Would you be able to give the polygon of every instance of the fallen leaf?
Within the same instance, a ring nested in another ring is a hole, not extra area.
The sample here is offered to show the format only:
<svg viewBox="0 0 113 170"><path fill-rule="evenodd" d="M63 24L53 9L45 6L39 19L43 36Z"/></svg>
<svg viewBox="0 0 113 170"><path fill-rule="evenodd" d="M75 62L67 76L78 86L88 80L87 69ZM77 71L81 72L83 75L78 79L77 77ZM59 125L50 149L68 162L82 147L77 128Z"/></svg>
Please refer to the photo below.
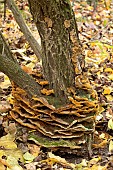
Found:
<svg viewBox="0 0 113 170"><path fill-rule="evenodd" d="M109 67L110 68L106 68L105 67L104 72L113 73L113 69Z"/></svg>
<svg viewBox="0 0 113 170"><path fill-rule="evenodd" d="M113 141L111 140L110 139L109 148L109 149L110 154L113 150Z"/></svg>
<svg viewBox="0 0 113 170"><path fill-rule="evenodd" d="M10 165L10 166L11 167L6 169L13 170L23 170L23 168L18 164L18 160L12 156L10 154L7 158L6 162Z"/></svg>
<svg viewBox="0 0 113 170"><path fill-rule="evenodd" d="M32 162L35 157L36 156L34 156L28 152L26 152L23 156L26 162L27 163L28 163Z"/></svg>
<svg viewBox="0 0 113 170"><path fill-rule="evenodd" d="M113 122L112 117L108 122L108 128L112 130L113 130Z"/></svg>
<svg viewBox="0 0 113 170"><path fill-rule="evenodd" d="M113 96L111 95L107 95L104 97L106 97L108 101L113 101Z"/></svg>
<svg viewBox="0 0 113 170"><path fill-rule="evenodd" d="M38 146L34 144L28 144L28 148L29 148L31 154L35 157L37 157L39 155L40 151L40 146Z"/></svg>
<svg viewBox="0 0 113 170"><path fill-rule="evenodd" d="M108 75L108 78L113 81L113 74L109 74L111 75Z"/></svg>
<svg viewBox="0 0 113 170"><path fill-rule="evenodd" d="M112 91L111 87L104 87L104 92L103 93L104 95L108 94L109 95Z"/></svg>
<svg viewBox="0 0 113 170"><path fill-rule="evenodd" d="M99 157L91 159L88 163L89 166L96 164L101 160L101 157Z"/></svg>
<svg viewBox="0 0 113 170"><path fill-rule="evenodd" d="M103 140L101 143L97 144L93 144L93 147L96 148L103 148L107 145L108 141L107 139Z"/></svg>
<svg viewBox="0 0 113 170"><path fill-rule="evenodd" d="M0 146L5 148L6 149L16 149L17 147L18 146L14 143L15 137L13 135L9 134L7 134L7 135L0 138Z"/></svg>
<svg viewBox="0 0 113 170"><path fill-rule="evenodd" d="M0 83L0 87L3 89L7 89L11 84L11 83L9 79L5 74L4 77L4 82L2 82Z"/></svg>

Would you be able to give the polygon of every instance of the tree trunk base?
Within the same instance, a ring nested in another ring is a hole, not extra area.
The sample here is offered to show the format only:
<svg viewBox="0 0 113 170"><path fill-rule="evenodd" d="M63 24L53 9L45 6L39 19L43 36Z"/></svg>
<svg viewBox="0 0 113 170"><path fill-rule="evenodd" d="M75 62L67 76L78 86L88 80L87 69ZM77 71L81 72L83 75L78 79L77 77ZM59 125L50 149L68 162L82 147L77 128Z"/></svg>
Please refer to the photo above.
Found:
<svg viewBox="0 0 113 170"><path fill-rule="evenodd" d="M33 129L37 131L37 136L32 134L28 139L33 140L40 145L48 148L65 148L65 147L73 150L74 153L76 150L80 150L81 155L81 148L87 144L89 139L88 138L89 134L93 134L95 129L95 117L98 110L98 106L96 97L94 91L88 83L88 81L84 75L84 79L80 76L76 78L76 92L74 87L68 89L69 94L68 99L68 103L61 107L61 101L55 98L53 89L48 89L48 82L43 80L41 74L32 73L38 83L41 87L41 92L44 97L33 96L32 99L29 99L25 91L13 84L12 93L13 98L12 100L13 108L10 112L11 117L23 126ZM88 147L90 153L90 145ZM42 134L41 138L39 134ZM53 100L54 102L55 105L53 105Z"/></svg>

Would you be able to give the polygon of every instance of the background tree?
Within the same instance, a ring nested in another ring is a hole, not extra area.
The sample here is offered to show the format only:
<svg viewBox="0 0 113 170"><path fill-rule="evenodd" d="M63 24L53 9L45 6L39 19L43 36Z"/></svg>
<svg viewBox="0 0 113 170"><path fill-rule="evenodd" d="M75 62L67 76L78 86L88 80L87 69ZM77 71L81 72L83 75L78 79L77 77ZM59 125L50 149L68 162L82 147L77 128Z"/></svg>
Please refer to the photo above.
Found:
<svg viewBox="0 0 113 170"><path fill-rule="evenodd" d="M32 34L29 28L26 24L19 10L14 1L15 0L11 0L7 1L7 4L9 8L12 12L16 21L18 24L21 30L26 38L26 39L29 43L34 53L37 57L41 58L40 50L40 46Z"/></svg>

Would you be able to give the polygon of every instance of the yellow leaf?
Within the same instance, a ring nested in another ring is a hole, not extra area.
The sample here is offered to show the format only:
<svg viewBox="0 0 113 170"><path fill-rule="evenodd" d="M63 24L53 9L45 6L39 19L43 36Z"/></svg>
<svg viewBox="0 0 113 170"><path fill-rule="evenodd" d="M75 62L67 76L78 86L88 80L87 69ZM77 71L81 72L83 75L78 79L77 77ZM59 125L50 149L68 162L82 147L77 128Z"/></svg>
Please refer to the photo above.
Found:
<svg viewBox="0 0 113 170"><path fill-rule="evenodd" d="M107 168L108 167L104 166L97 165L96 164L94 165L87 170L107 170ZM86 170L85 168L84 170Z"/></svg>
<svg viewBox="0 0 113 170"><path fill-rule="evenodd" d="M50 152L48 152L48 158L49 156L48 160L50 160L52 164L52 160L54 164L54 162L59 162L65 164L65 165L69 165L70 167L75 168L75 164L71 163L68 163L65 159L60 157L61 156L57 156Z"/></svg>
<svg viewBox="0 0 113 170"><path fill-rule="evenodd" d="M113 151L113 141L111 140L109 144L109 152Z"/></svg>
<svg viewBox="0 0 113 170"><path fill-rule="evenodd" d="M105 0L106 8L108 11L110 9L111 1L112 0Z"/></svg>
<svg viewBox="0 0 113 170"><path fill-rule="evenodd" d="M19 161L24 162L23 155L22 151L17 148L18 149L8 149L4 151L4 154L6 157L10 155L11 156L18 160L21 160Z"/></svg>
<svg viewBox="0 0 113 170"><path fill-rule="evenodd" d="M105 71L103 72L106 72L113 73L113 72L112 68L107 68L103 70Z"/></svg>
<svg viewBox="0 0 113 170"><path fill-rule="evenodd" d="M98 20L94 21L95 25L100 25L100 21L96 21Z"/></svg>
<svg viewBox="0 0 113 170"><path fill-rule="evenodd" d="M109 95L112 91L111 87L105 87L104 90L103 94L106 95L104 94L108 94Z"/></svg>
<svg viewBox="0 0 113 170"><path fill-rule="evenodd" d="M0 157L1 159L4 154L4 151L2 150L0 150Z"/></svg>
<svg viewBox="0 0 113 170"><path fill-rule="evenodd" d="M88 165L92 165L95 164L101 160L101 157L96 157L98 158L94 158L89 161Z"/></svg>
<svg viewBox="0 0 113 170"><path fill-rule="evenodd" d="M109 101L113 101L113 96L109 95L106 95L107 100Z"/></svg>
<svg viewBox="0 0 113 170"><path fill-rule="evenodd" d="M105 133L103 133L100 135L98 136L102 139L105 139Z"/></svg>
<svg viewBox="0 0 113 170"><path fill-rule="evenodd" d="M113 122L112 117L108 122L108 128L112 130L113 130Z"/></svg>
<svg viewBox="0 0 113 170"><path fill-rule="evenodd" d="M15 170L23 170L23 168L18 164L18 160L14 157L12 155L8 155L10 156L7 156L7 158L6 162L9 164L10 168L8 169Z"/></svg>
<svg viewBox="0 0 113 170"><path fill-rule="evenodd" d="M98 70L97 75L100 75L100 71L99 72Z"/></svg>
<svg viewBox="0 0 113 170"><path fill-rule="evenodd" d="M7 97L7 99L10 104L14 104L14 97L10 95L11 96Z"/></svg>
<svg viewBox="0 0 113 170"><path fill-rule="evenodd" d="M108 78L113 81L113 74L109 74L111 75L108 75Z"/></svg>
<svg viewBox="0 0 113 170"><path fill-rule="evenodd" d="M9 79L5 74L4 77L4 82L2 82L0 83L0 87L4 89L5 87L7 89L11 84Z"/></svg>
<svg viewBox="0 0 113 170"><path fill-rule="evenodd" d="M0 138L0 146L4 147L6 149L16 149L17 147L17 145L13 142L15 138L14 139L13 135L7 134L7 135Z"/></svg>
<svg viewBox="0 0 113 170"><path fill-rule="evenodd" d="M93 9L93 7L92 6L88 6L87 9L92 11Z"/></svg>
<svg viewBox="0 0 113 170"><path fill-rule="evenodd" d="M34 156L28 152L26 152L23 156L26 162L28 163L32 162L35 157L36 156Z"/></svg>
<svg viewBox="0 0 113 170"><path fill-rule="evenodd" d="M98 114L99 112L99 114L105 111L104 107L100 106L99 107Z"/></svg>
<svg viewBox="0 0 113 170"><path fill-rule="evenodd" d="M4 150L0 150L0 170L5 170L6 168L5 169L1 169L2 166L3 168L2 164L3 165L7 166L7 170L24 170L19 166L18 161L19 160L22 162L24 162L23 158L22 151L21 151L17 149L6 149ZM6 156L7 159L2 159L2 156Z"/></svg>

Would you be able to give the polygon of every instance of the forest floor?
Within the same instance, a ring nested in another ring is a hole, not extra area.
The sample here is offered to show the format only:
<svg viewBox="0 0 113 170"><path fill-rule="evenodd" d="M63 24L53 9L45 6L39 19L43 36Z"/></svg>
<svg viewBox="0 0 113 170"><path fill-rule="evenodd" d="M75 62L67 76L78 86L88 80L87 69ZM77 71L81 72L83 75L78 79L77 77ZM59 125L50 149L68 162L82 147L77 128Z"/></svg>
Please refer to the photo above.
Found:
<svg viewBox="0 0 113 170"><path fill-rule="evenodd" d="M109 0L98 2L98 3L94 10L94 5L90 6L85 1L77 2L71 1L75 14L77 21L80 39L83 46L85 50L85 62L91 84L98 94L99 112L98 116L96 118L96 128L94 138L94 142L92 146L92 151L93 153L91 158L89 158L87 153L83 156L77 156L73 154L65 153L67 154L58 155L58 153L52 153L51 150L41 147L34 143L30 143L27 141L28 129L24 128L20 126L22 132L21 139L16 135L17 129L17 123L8 120L8 113L11 108L9 101L11 98L11 85L9 80L5 74L0 73L0 137L0 170L19 170L25 169L26 170L66 170L70 169L81 170L112 170L113 168L113 124L113 2ZM20 63L33 68L36 64L38 62L30 47L16 22L12 13L8 8L6 12L6 17L5 22L3 18L3 13L1 13L0 22L0 29L2 29L4 35L7 40L14 55ZM28 9L28 5L26 1L17 1L17 4L26 22L32 31L33 35L37 38L40 44L40 39ZM0 9L2 12L2 6ZM13 136L10 134L15 134Z"/></svg>

